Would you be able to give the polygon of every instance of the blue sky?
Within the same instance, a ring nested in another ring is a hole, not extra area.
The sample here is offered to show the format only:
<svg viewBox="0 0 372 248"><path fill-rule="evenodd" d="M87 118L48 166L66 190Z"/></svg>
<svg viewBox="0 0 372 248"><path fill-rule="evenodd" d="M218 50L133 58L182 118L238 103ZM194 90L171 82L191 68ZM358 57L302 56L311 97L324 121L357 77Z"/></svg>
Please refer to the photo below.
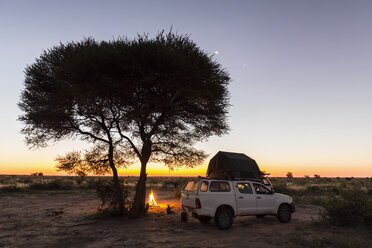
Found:
<svg viewBox="0 0 372 248"><path fill-rule="evenodd" d="M212 155L220 150L242 152L257 160L261 168L275 175L284 175L288 170L299 176L317 174L333 176L372 176L372 2L367 1L160 1L9 1L0 0L0 156L0 173L28 173L34 170L41 170L55 174L53 166L55 155L84 148L84 143L77 140L61 142L44 149L30 151L23 142L24 137L19 132L23 125L16 120L20 112L17 105L22 88L25 66L34 62L43 50L63 42L80 40L90 36L102 41L123 36L133 38L138 33L148 33L153 37L159 30L172 28L180 34L190 34L192 39L209 54L219 51L215 57L230 73L232 79L230 90L232 105L229 118L231 133L222 137L213 137L207 142L196 145ZM204 165L197 170L181 171L177 173L201 174L206 170Z"/></svg>

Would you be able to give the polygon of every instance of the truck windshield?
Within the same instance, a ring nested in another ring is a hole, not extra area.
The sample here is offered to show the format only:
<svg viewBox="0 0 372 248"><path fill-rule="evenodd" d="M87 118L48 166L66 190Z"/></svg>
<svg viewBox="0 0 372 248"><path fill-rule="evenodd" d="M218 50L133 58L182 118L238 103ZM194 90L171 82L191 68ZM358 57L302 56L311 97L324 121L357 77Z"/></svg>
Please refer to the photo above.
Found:
<svg viewBox="0 0 372 248"><path fill-rule="evenodd" d="M188 182L187 182L184 188L185 191L196 191L197 187L197 181L190 181Z"/></svg>

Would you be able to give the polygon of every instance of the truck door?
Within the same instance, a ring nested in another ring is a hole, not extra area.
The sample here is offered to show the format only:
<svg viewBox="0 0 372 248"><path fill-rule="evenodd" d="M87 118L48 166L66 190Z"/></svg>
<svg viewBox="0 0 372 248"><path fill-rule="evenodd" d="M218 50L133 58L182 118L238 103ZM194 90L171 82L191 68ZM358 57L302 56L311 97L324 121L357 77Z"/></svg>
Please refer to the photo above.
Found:
<svg viewBox="0 0 372 248"><path fill-rule="evenodd" d="M256 197L253 192L251 185L247 182L234 182L234 188L237 202L238 214L239 215L249 215L256 214Z"/></svg>
<svg viewBox="0 0 372 248"><path fill-rule="evenodd" d="M275 213L274 209L275 207L276 198L275 198L274 194L272 194L270 190L263 185L258 183L252 183L255 192L255 196L257 200L257 214L264 214Z"/></svg>
<svg viewBox="0 0 372 248"><path fill-rule="evenodd" d="M184 186L182 191L181 192L181 203L183 208L194 209L195 207L195 199L197 191L198 183L198 181L193 180L189 180Z"/></svg>

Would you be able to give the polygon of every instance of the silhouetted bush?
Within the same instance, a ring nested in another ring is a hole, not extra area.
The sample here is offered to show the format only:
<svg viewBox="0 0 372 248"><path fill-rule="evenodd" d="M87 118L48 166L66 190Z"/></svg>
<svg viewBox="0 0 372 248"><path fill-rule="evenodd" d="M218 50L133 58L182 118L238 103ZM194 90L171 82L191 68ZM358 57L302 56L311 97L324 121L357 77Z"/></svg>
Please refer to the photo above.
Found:
<svg viewBox="0 0 372 248"><path fill-rule="evenodd" d="M118 199L117 201L116 193L114 185L114 182L112 181L105 182L101 180L96 182L96 193L101 202L101 207L99 210L100 214L105 213L105 214L110 213L111 215L115 215L120 213ZM123 199L124 199L124 204L128 203L128 190L125 185L121 183Z"/></svg>
<svg viewBox="0 0 372 248"><path fill-rule="evenodd" d="M327 220L333 224L342 226L364 224L370 225L372 222L372 197L365 191L356 187L354 188L342 191L339 196L331 196L325 201L323 206L326 211L323 215L323 218Z"/></svg>

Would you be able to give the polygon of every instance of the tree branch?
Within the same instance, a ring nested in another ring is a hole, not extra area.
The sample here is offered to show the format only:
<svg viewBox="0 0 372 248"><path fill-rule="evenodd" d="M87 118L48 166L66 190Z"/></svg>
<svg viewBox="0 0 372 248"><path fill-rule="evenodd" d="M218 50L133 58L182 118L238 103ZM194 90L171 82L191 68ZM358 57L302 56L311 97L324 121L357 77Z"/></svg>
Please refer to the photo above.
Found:
<svg viewBox="0 0 372 248"><path fill-rule="evenodd" d="M119 124L117 120L116 119L116 124L118 131L119 134L121 138L126 139L128 141L135 152L140 159L142 158L142 156L138 149L137 148L134 144L129 137L125 136L121 131L120 125Z"/></svg>
<svg viewBox="0 0 372 248"><path fill-rule="evenodd" d="M98 141L104 142L109 144L109 141L102 138L98 137L91 133L83 130L77 125L73 123L70 120L70 125L71 123L72 127L79 131L80 134L87 135L93 139L96 140L100 140Z"/></svg>

